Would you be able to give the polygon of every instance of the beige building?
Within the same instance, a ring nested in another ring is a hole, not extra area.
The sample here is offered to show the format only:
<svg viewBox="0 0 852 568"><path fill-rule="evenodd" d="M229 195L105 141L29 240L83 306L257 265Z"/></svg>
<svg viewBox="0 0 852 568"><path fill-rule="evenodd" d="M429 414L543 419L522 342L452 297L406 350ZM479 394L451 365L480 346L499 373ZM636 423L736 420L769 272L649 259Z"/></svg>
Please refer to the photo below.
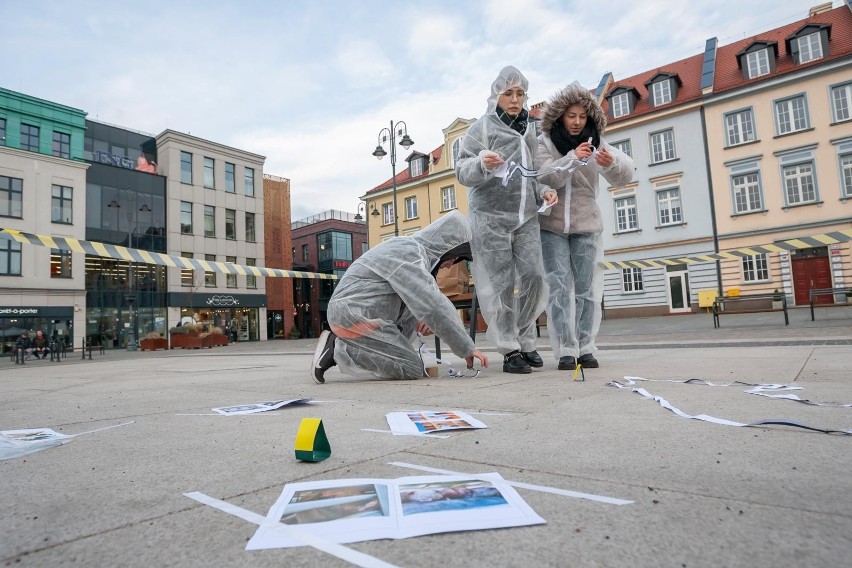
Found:
<svg viewBox="0 0 852 568"><path fill-rule="evenodd" d="M167 238L169 254L193 258L203 263L220 262L264 266L264 220L263 167L266 157L167 129L156 137L159 164L157 172L167 177ZM168 322L197 322L226 329L235 328L237 339L243 341L267 339L267 303L264 277L227 275L209 271L170 268L168 276L169 303Z"/></svg>
<svg viewBox="0 0 852 568"><path fill-rule="evenodd" d="M398 211L398 229L400 235L408 235L426 226L447 212L456 209L467 216L467 188L461 185L455 177L454 158L457 154L460 140L473 120L459 118L443 130L444 143L427 154L413 150L404 160L405 164L396 176L396 200ZM366 205L369 245L374 246L393 237L395 228L393 179L389 179L382 184L368 191L361 199Z"/></svg>
<svg viewBox="0 0 852 568"><path fill-rule="evenodd" d="M805 239L810 248L779 247L773 243L852 228L852 12L848 6L831 9L831 4L813 9L808 18L719 48L716 57L715 81L704 99L708 150L720 250L769 245L769 250L721 262L723 290L740 289L741 293L782 291L795 305L808 305L810 289L852 285L852 247L849 242L831 244Z"/></svg>

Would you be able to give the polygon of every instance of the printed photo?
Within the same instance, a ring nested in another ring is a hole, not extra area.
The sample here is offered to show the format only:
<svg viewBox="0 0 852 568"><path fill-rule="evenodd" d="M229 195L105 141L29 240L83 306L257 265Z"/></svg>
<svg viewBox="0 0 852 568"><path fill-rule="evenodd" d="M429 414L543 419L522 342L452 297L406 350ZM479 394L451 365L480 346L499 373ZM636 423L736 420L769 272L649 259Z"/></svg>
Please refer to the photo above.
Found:
<svg viewBox="0 0 852 568"><path fill-rule="evenodd" d="M400 486L399 491L403 515L408 515L464 509L472 509L489 507L508 504L506 500L500 492L493 484L483 481L465 481L461 482L433 483Z"/></svg>
<svg viewBox="0 0 852 568"><path fill-rule="evenodd" d="M381 503L387 503L387 486L370 484L296 491L284 509L281 522L285 524L308 524L375 516L388 516L388 511Z"/></svg>

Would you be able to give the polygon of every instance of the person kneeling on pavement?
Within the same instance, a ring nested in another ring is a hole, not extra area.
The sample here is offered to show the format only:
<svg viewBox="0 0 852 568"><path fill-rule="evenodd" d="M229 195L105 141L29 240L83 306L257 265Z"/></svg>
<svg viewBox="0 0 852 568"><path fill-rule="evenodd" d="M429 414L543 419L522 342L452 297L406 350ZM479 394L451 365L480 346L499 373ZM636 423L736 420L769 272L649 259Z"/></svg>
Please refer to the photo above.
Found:
<svg viewBox="0 0 852 568"><path fill-rule="evenodd" d="M464 328L453 304L440 290L431 273L445 254L470 240L470 231L466 218L455 210L410 236L395 237L366 252L347 269L337 286L328 304L327 315L330 328L321 334L313 360L312 377L317 383L325 383L325 371L337 364L342 373L355 376L391 379L417 379L425 376L424 365L419 353L411 344L417 332L434 332L456 356L464 358L470 369L476 358L484 368L488 366L487 356L477 349Z"/></svg>

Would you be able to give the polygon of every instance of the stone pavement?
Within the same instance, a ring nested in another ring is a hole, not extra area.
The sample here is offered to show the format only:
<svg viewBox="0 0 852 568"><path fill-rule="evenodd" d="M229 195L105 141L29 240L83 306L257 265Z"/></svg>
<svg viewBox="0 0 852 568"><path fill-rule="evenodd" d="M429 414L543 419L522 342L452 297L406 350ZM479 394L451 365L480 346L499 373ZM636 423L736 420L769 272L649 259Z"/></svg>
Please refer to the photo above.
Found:
<svg viewBox="0 0 852 568"><path fill-rule="evenodd" d="M497 472L511 481L631 500L632 504L619 506L524 488L517 491L548 524L530 527L445 534L345 545L376 559L376 566L435 567L450 563L477 566L668 566L831 567L848 565L852 547L852 436L830 435L783 426L741 428L682 418L629 390L605 386L608 381L630 375L653 379L704 379L715 382L783 383L803 387L798 396L818 402L852 403L852 307L818 309L815 323L807 309L791 309L789 327L780 313L724 315L717 330L708 314L604 321L599 338L601 368L585 371L586 382L572 381L569 373L556 371L544 329L539 343L546 367L529 375L502 374L498 357L481 334L476 343L491 356L491 368L477 379L434 378L415 381L358 381L330 370L327 385L315 385L307 376L316 339L240 344L211 350L144 353L108 352L85 362L72 354L60 364L37 360L22 367L0 360L0 430L45 427L72 435L130 421L135 423L74 438L63 446L0 462L4 506L0 515L0 566L348 566L352 564L312 547L248 552L244 548L256 525L183 496L195 490L264 517L287 482L360 477L394 478L422 473L394 462L468 473ZM852 408L811 405L744 394L745 386L717 387L669 382L650 382L640 385L688 414L704 414L745 423L768 418L792 419L823 428L852 429ZM385 413L404 409L461 409L486 422L488 429L453 433L446 439L425 439L367 431L387 429ZM333 452L321 463L296 462L292 447L302 417L322 417ZM315 403L255 415L227 417L212 414L212 407L294 397L312 397Z"/></svg>

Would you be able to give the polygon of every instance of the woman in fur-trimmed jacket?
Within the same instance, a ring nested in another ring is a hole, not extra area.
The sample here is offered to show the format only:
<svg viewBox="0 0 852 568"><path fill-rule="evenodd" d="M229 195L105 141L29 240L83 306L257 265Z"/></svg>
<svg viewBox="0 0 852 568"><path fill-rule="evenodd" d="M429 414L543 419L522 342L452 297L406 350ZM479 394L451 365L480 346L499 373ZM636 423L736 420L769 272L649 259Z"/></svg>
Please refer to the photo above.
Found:
<svg viewBox="0 0 852 568"><path fill-rule="evenodd" d="M559 370L574 370L578 362L585 368L597 368L595 340L601 321L601 302L603 291L603 274L597 263L603 259L602 231L603 227L602 214L597 202L600 174L611 186L623 186L632 180L634 168L631 158L602 140L606 125L605 114L593 94L575 81L548 100L541 123L542 133L538 138L537 163L541 164L538 179L558 192L558 203L539 219L545 272L550 291L547 309L549 334Z"/></svg>

